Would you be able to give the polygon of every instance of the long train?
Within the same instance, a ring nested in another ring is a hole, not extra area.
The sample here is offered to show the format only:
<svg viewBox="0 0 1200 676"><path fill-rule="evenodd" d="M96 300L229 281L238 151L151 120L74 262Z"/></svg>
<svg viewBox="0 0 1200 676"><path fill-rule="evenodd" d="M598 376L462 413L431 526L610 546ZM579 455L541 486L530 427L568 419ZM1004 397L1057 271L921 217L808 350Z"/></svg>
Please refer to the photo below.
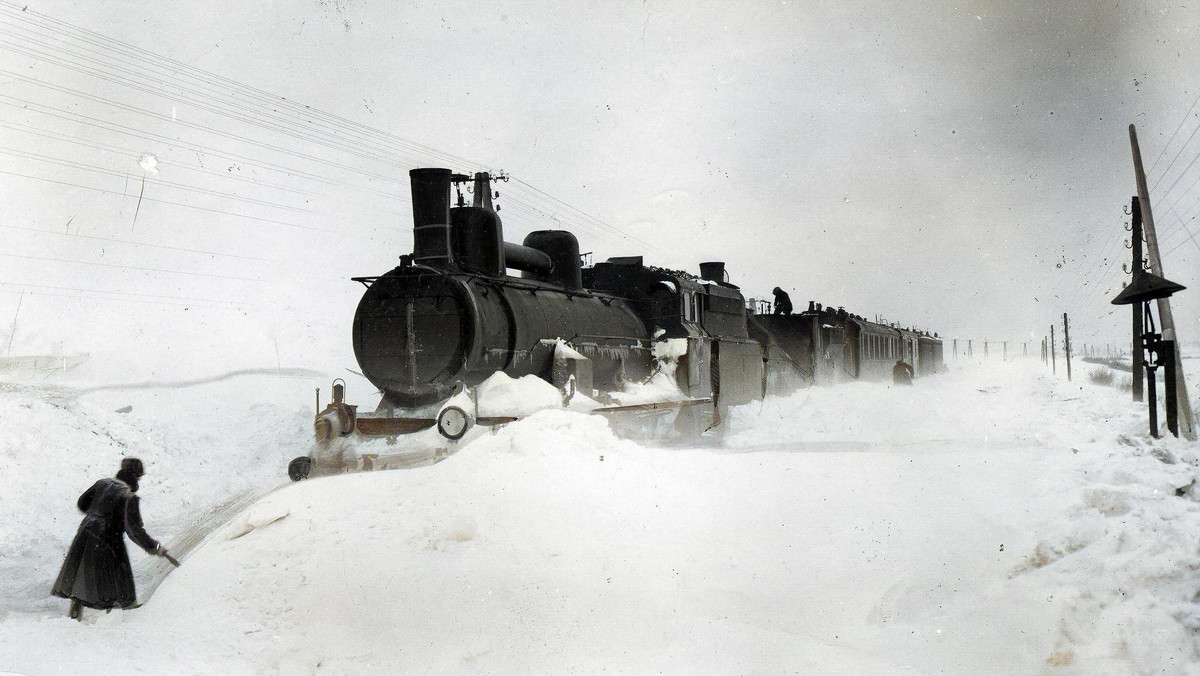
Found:
<svg viewBox="0 0 1200 676"><path fill-rule="evenodd" d="M906 362L919 377L942 369L942 343L937 335L873 322L844 311L810 303L808 309L794 314L772 314L749 302L727 279L723 262L700 263L698 275L646 265L641 256L620 257L583 267L577 238L568 231L532 231L520 245L504 241L500 217L492 206L489 174L461 175L446 169L428 168L411 170L414 247L396 268L380 276L354 278L366 286L353 322L353 348L362 373L383 395L375 412L363 413L344 401L342 386L335 384L333 400L313 422L319 447L356 435L394 438L434 426L447 438L460 438L470 424L503 422L512 418L478 419L465 406L445 404L457 393L475 387L499 371L515 378L533 374L570 394L577 391L608 402L606 395L648 378L670 354L677 399L632 406L602 406L599 411L685 409L710 427L727 407L812 384L891 378L897 361ZM451 203L452 186L473 182L473 204ZM315 457L296 458L288 469L293 479L307 477Z"/></svg>

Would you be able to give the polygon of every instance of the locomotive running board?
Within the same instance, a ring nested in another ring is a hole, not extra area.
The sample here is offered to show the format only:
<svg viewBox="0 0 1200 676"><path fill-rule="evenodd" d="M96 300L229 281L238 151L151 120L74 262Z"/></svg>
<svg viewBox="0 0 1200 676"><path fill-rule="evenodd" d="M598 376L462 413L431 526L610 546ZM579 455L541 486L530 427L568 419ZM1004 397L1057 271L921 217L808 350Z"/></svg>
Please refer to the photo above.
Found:
<svg viewBox="0 0 1200 676"><path fill-rule="evenodd" d="M713 398L697 398L685 400L626 405L610 406L601 408L593 409L592 413L602 413L635 411L649 411L667 409L679 407L713 403Z"/></svg>
<svg viewBox="0 0 1200 676"><path fill-rule="evenodd" d="M372 437L395 437L422 431L434 427L438 421L434 418L378 417L358 417L355 421L355 429L360 435ZM506 416L482 416L474 420L475 424L487 426L500 425L516 421L518 417Z"/></svg>
<svg viewBox="0 0 1200 676"><path fill-rule="evenodd" d="M358 433L367 436L397 436L421 431L432 427L437 423L434 418L369 417L368 417L358 417L355 421L355 428Z"/></svg>

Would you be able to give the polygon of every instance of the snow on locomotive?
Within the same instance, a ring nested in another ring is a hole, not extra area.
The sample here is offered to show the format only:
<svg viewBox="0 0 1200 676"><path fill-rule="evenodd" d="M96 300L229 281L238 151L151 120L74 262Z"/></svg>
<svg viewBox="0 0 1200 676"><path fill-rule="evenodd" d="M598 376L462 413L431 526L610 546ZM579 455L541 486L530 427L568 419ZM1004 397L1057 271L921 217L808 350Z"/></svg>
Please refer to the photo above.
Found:
<svg viewBox="0 0 1200 676"><path fill-rule="evenodd" d="M339 453L326 452L350 437L397 437L435 427L445 439L460 439L471 426L513 421L520 413L481 411L476 391L500 374L513 378L533 376L560 389L564 405L577 391L592 411L617 416L636 414L670 415L695 430L716 425L724 408L821 380L820 360L810 355L805 369L803 350L816 354L822 341L821 316L754 316L738 288L727 282L723 263L701 263L699 276L645 265L641 256L613 258L584 269L575 235L559 230L532 231L520 245L504 241L500 217L491 204L490 175L466 176L441 168L411 170L414 248L396 268L378 277L354 278L367 287L354 316L353 347L363 375L383 394L376 411L363 413L344 401L344 386L335 383L333 401L315 417L316 450L291 462L288 474L294 479L307 477L314 464L335 472L349 463ZM654 376L670 385L647 400L620 396ZM473 204L451 203L453 185L474 181ZM858 349L843 342L838 348L853 360Z"/></svg>

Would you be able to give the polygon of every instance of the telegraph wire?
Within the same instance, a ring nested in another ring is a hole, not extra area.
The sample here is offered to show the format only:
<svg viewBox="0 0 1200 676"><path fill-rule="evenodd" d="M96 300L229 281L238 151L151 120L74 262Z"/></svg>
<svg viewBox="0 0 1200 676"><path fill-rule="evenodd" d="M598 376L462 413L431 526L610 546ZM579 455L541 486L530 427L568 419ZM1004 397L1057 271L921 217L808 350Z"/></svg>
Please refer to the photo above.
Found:
<svg viewBox="0 0 1200 676"><path fill-rule="evenodd" d="M159 179L148 179L149 184L167 187L187 192L199 193L224 199L229 199L265 207L310 214L315 213L310 209L283 205L208 189L188 186L173 182ZM58 165L68 168L77 169L117 177L127 176L127 172L55 158L19 150L0 148L0 153ZM143 189L147 178L143 175Z"/></svg>
<svg viewBox="0 0 1200 676"><path fill-rule="evenodd" d="M331 230L243 214L156 198L146 197L144 201L153 202L192 209L211 213L215 213L288 227L321 232L331 233L336 232ZM52 183L125 197L130 197L123 192L111 190L38 176L0 169L0 174L15 176L35 180Z"/></svg>
<svg viewBox="0 0 1200 676"><path fill-rule="evenodd" d="M1199 251L1200 249L1200 243L1193 234L1190 229L1188 229L1178 215L1171 211L1171 212L1175 217L1176 221L1182 228L1187 237L1180 242L1179 243L1180 245L1185 244L1189 241L1193 242ZM1179 247L1175 246L1170 251L1172 252ZM1178 233L1178 230L1173 231Z"/></svg>
<svg viewBox="0 0 1200 676"><path fill-rule="evenodd" d="M148 303L161 305L184 306L197 305L205 307L236 309L262 306L262 303L245 303L237 301L210 299L102 290L17 282L0 281L0 285L21 288L24 293L39 295L95 300L134 302ZM28 290L24 287L76 292L77 293L46 293ZM165 302L161 300L149 300L153 298L178 300L182 302ZM76 294L108 294L105 296L85 296ZM112 298L115 296L135 296L143 298ZM14 290L6 293L19 293Z"/></svg>
<svg viewBox="0 0 1200 676"><path fill-rule="evenodd" d="M589 220L581 222L589 224L589 227L582 228L589 231L596 231L596 226L591 224L598 224L601 228L606 229L625 239L628 239L642 243L644 245L656 250L663 251L660 249L631 235L622 232L594 218L589 216L560 200L558 200L549 196L526 183L522 182L523 185L531 189L545 197L549 198L560 205L568 209L570 209L582 215ZM117 105L126 109L131 110L162 119L165 119L165 116L160 116L126 106L122 104L116 104L105 99L99 99L96 97L92 97L73 90L66 90L78 95L108 103L112 105ZM561 222L564 220L560 217L549 213L542 212L543 217L544 217L557 222ZM385 177L378 174L367 174L369 175L391 181L395 181L395 179L389 177ZM389 161L388 158L381 158L375 156L376 159L380 159L382 161ZM234 137L241 140L247 140L243 137L235 136ZM539 208L531 205L531 208L541 211ZM278 149L278 146L268 146L272 148ZM392 194L384 193L390 196L395 196ZM39 82L35 82L35 84L44 84ZM468 164L473 164L475 163L465 162ZM343 150L340 148L336 148L334 149ZM336 165L340 167L345 165ZM189 125L193 127L197 125ZM263 144L257 144L261 146Z"/></svg>
<svg viewBox="0 0 1200 676"><path fill-rule="evenodd" d="M1147 174L1152 173L1158 162L1162 157L1174 139L1187 121L1193 110L1200 101L1200 96L1199 94L1189 109L1185 114L1175 131L1164 146L1158 157L1147 171ZM1190 143L1192 139L1200 129L1200 125L1196 128L1182 145L1163 172L1155 182L1151 189L1152 192L1161 180L1169 171L1182 152Z"/></svg>
<svg viewBox="0 0 1200 676"><path fill-rule="evenodd" d="M378 144L368 139L381 139L420 155L436 157L466 166L479 167L476 163L440 150L372 128L252 86L205 71L185 63L163 56L96 32L85 29L37 12L28 12L27 7L4 1L20 19L35 23L40 21L41 28L133 58L140 65L157 62L164 64L159 66L176 77L184 74L210 88L230 92L229 96L272 107L273 112L279 112L276 107L286 107L304 122L311 123L317 118L326 124L332 124L335 132L342 133L351 128L367 138L369 143ZM65 25L69 30L49 27L45 24Z"/></svg>
<svg viewBox="0 0 1200 676"><path fill-rule="evenodd" d="M84 59L81 63L87 65L65 63L60 59L30 53L10 44L6 45L10 50L32 57L38 57L51 63L156 96L172 99L236 120L296 137L303 138L335 150L347 151L385 163L395 163L394 157L377 155L378 144L362 140L346 139L353 142L354 146L339 146L339 133L315 129L311 130L319 134L307 133L313 120L302 120L294 121L276 116L272 119L259 116L250 117L244 112L229 107L229 102L213 100L212 104L195 96L210 97L206 92L199 92L180 83L177 76L135 72L111 63L100 64L89 57L40 42L32 41L36 45L54 49L69 56ZM91 67L98 64L146 81L148 85ZM164 91L169 85L179 91L177 96ZM217 91L218 96L228 98L237 96ZM139 69L145 70L143 64L137 63ZM91 54L107 56L91 50ZM1 30L0 34L14 35Z"/></svg>
<svg viewBox="0 0 1200 676"><path fill-rule="evenodd" d="M308 106L302 106L303 111L309 115L334 120L340 125L339 131L344 131L346 126L351 126L357 129L365 129L371 136L388 140L394 143L398 143L406 149L416 149L428 154L432 154L451 159L457 163L469 165L474 168L480 168L478 164L450 154L378 131L339 117L328 114ZM158 60L173 63L181 69L189 71L202 73L206 76L198 79L211 87L214 77L198 69L153 54L111 39L105 38L106 41L123 45L141 54L150 56ZM262 91L237 83L233 83L239 90L247 90L265 102L276 105L281 103L293 109L301 109L300 105L291 102L284 98L264 93L257 93ZM620 237L637 241L652 248L656 248L651 245L587 215L562 201L551 198L560 205L573 210L580 214L590 221L597 223L603 228L612 231ZM94 35L99 35L88 31L76 28L76 31L88 33ZM390 158L381 158L374 156L381 161L391 162ZM560 217L550 216L553 220L562 221ZM224 78L218 78L230 82L234 82ZM345 148L335 147L339 150L345 150ZM91 40L92 44L96 44L96 40ZM286 132L294 135L296 132ZM384 177L391 181L390 177ZM243 117L238 119L247 120ZM544 193L540 194L550 197Z"/></svg>
<svg viewBox="0 0 1200 676"><path fill-rule="evenodd" d="M0 228L63 237L84 239L143 247L176 251L211 256L234 258L266 263L267 259L249 256L194 249L126 240L116 239L76 233L61 232L39 228L28 227L0 224Z"/></svg>
<svg viewBox="0 0 1200 676"><path fill-rule="evenodd" d="M326 120L333 120L340 125L339 131L344 131L348 126L358 130L365 130L371 137L385 140L390 143L398 145L407 151L418 150L427 154L449 159L460 165L464 164L474 168L482 168L478 164L453 155L394 136L324 112L306 105L296 104L282 97L268 94L253 94L261 91L224 78L207 74L203 71L179 62L170 60L146 51L100 36L108 44L114 43L123 45L152 61L172 63L177 66L176 70L201 73L204 77L197 78L209 86L220 86L212 84L218 80L233 83L234 87L229 89L239 96L238 92L250 91L253 95L266 99L269 104L301 111L310 117L316 117ZM572 224L579 224L582 229L592 232L600 232L607 231L624 240L631 240L655 250L663 250L609 225L541 191L526 183L521 182L523 186L533 192L536 199L539 195L552 203L568 210L568 214L555 215L531 204L527 205L544 217L556 222ZM131 87L156 96L164 96L163 92L149 89L135 82L131 84L127 79L111 77L107 74L97 70L63 62L60 58L56 63L62 67L92 75L101 79ZM54 89L118 107L162 120L167 116L157 115L129 106L61 87L51 87ZM247 142L271 150L287 152L277 146L256 143L250 139L232 134L221 134L225 137ZM235 115L231 118L262 126L266 124L258 119L251 120L243 116ZM339 168L360 173L365 173L359 168L331 163ZM312 135L303 135L291 130L283 132L295 137L313 139ZM46 85L39 81L30 80L15 73L8 74L40 86ZM396 182L395 177L376 174L368 174L390 182ZM518 190L515 199L511 193L509 201L515 205L519 203L521 190ZM392 158L382 158L372 153L370 154L384 163L395 163ZM77 32L98 36L99 34L72 27ZM336 150L354 152L341 145L332 147ZM309 156L297 153L290 153L303 159L311 158ZM396 198L396 193L380 192L386 196ZM10 3L3 3L14 9L18 7ZM170 139L172 143L179 145L178 140ZM50 19L46 19L64 25L70 25ZM164 76L154 82L161 83ZM213 111L225 115L225 111ZM206 128L199 128L203 131L212 131ZM30 54L17 49L18 53ZM253 159L247 162L258 164ZM43 60L54 60L41 56ZM22 13L22 19L29 13ZM311 123L310 119L301 121ZM59 29L58 33L66 33ZM111 63L105 65L111 68ZM209 105L208 110L214 110ZM183 88L176 83L176 87ZM205 148L205 152L212 152ZM278 109L272 112L279 113ZM336 181L326 181L332 183Z"/></svg>
<svg viewBox="0 0 1200 676"><path fill-rule="evenodd" d="M75 113L0 94L0 103L69 121L84 124L146 140L155 141L194 152L201 153L288 175L294 176L330 185L349 187L404 201L396 193L376 190L299 170L247 157L230 152L222 151L157 134ZM0 69L0 76L13 75L8 71Z"/></svg>
<svg viewBox="0 0 1200 676"><path fill-rule="evenodd" d="M173 119L169 116L144 110L137 107L65 87L63 87L8 71L0 70L0 74L27 82L36 86L72 95L87 100L155 119L161 122L167 122L228 139L238 141L262 149L279 153L317 164L389 182L397 182L395 177L376 173L360 168L281 147L203 125L183 120ZM143 90L153 94L153 90Z"/></svg>
<svg viewBox="0 0 1200 676"><path fill-rule="evenodd" d="M74 136L43 130L17 123L0 121L0 127L4 127L25 133L44 137L84 146L124 156L129 155L131 151L127 148L90 141ZM305 191L262 180L247 178L229 173L207 168L202 166L194 167L158 158L160 165L174 167L184 171L191 171L219 177L224 180L228 180L245 183L257 186L263 186L282 191L302 195L309 194Z"/></svg>
<svg viewBox="0 0 1200 676"><path fill-rule="evenodd" d="M589 222L595 223L598 227L610 231L614 234L662 253L668 252L652 244L620 230L564 202L517 178L513 178L514 181L535 193L547 199L552 203L580 215Z"/></svg>
<svg viewBox="0 0 1200 676"><path fill-rule="evenodd" d="M144 79L157 86L165 86L165 79L171 79L175 81L173 85L185 93L205 96L207 93L185 88L181 83L184 71L201 75L186 75L201 84L199 86L212 90L215 95L239 100L243 103L247 101L246 90L251 92L249 102L256 105L283 106L306 113L306 117L331 118L337 126L325 133L335 136L344 135L346 125L371 130L371 136L381 136L381 132L321 112L308 106L300 106L276 95L271 95L261 91L224 78L220 78L201 70L101 35L101 40L71 36L75 39L120 54L122 50L114 49L111 44L123 45L126 54L133 49L138 60L125 62L134 65L143 72L139 73L126 69L121 69L113 64L103 64L131 75ZM452 155L409 141L404 141L405 147L422 150L425 154L434 154L452 158ZM169 73L156 73L146 66L148 56L150 61L158 61L173 65ZM287 124L307 128L318 120L300 118L295 122L287 121ZM366 149L374 149L379 144L366 137L359 140L366 144ZM44 26L43 29L70 36L69 32ZM99 36L99 34L73 27L75 31ZM107 58L112 58L105 54L88 49L93 54ZM96 66L94 60L84 56L85 62ZM216 80L223 80L236 86L222 85ZM77 53L65 52L73 56L80 57ZM278 108L272 108L272 112L279 114ZM293 135L300 135L293 131L287 131ZM158 80L147 80L150 76ZM43 46L50 47L44 43L37 43ZM121 59L116 59L117 63L121 63ZM315 116L311 113L320 113ZM259 122L251 123L264 124Z"/></svg>
<svg viewBox="0 0 1200 676"><path fill-rule="evenodd" d="M225 279L239 281L246 281L264 284L282 284L283 282L277 280L245 277L198 272L145 267L108 263L104 263L37 256L6 253L0 253L0 257L64 263L113 268L136 271Z"/></svg>

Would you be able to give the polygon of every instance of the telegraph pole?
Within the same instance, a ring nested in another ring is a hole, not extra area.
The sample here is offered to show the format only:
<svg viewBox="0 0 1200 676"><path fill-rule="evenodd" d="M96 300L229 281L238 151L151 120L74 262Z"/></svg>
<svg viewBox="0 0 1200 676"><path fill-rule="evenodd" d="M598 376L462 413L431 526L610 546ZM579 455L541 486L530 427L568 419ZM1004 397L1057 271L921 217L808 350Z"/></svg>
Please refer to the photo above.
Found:
<svg viewBox="0 0 1200 676"><path fill-rule="evenodd" d="M1071 354L1068 319L1067 313L1063 313L1064 335L1064 351L1066 363L1068 380L1069 382L1071 379Z"/></svg>
<svg viewBox="0 0 1200 676"><path fill-rule="evenodd" d="M1173 363L1171 367L1175 369L1175 396L1181 409L1179 424L1180 432L1186 439L1194 441L1197 439L1191 402L1187 392L1186 382L1182 369L1182 359L1169 299L1165 297L1157 300L1163 339L1172 341L1174 345ZM1138 195L1142 209L1143 223L1148 251L1151 273L1160 277L1164 277L1157 241L1146 179L1142 164L1135 126L1130 123L1129 130Z"/></svg>
<svg viewBox="0 0 1200 676"><path fill-rule="evenodd" d="M1055 338L1054 325L1051 323L1050 330L1050 357L1052 369L1052 374L1056 374L1055 351Z"/></svg>
<svg viewBox="0 0 1200 676"><path fill-rule="evenodd" d="M1134 402L1142 402L1144 398L1144 383L1145 379L1144 358L1144 352L1142 346L1142 309L1138 304L1133 304L1131 308L1132 314L1132 350L1131 354L1132 396ZM1142 239L1142 216L1139 197L1135 196L1132 199L1132 261L1131 274L1143 266Z"/></svg>

